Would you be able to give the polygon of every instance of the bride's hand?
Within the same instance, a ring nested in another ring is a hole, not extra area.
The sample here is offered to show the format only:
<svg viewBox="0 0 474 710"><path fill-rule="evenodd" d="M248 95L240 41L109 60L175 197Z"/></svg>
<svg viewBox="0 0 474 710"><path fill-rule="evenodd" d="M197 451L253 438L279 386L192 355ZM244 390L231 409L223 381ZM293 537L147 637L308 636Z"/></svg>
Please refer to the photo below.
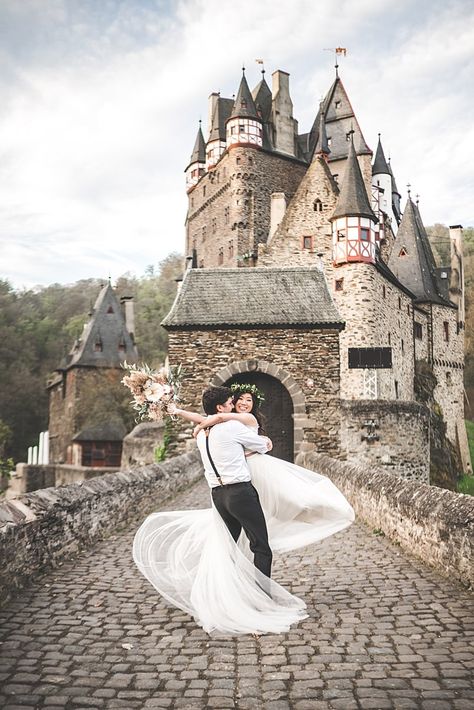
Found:
<svg viewBox="0 0 474 710"><path fill-rule="evenodd" d="M166 410L169 415L173 415L177 414L178 408L174 402L170 402L167 406Z"/></svg>

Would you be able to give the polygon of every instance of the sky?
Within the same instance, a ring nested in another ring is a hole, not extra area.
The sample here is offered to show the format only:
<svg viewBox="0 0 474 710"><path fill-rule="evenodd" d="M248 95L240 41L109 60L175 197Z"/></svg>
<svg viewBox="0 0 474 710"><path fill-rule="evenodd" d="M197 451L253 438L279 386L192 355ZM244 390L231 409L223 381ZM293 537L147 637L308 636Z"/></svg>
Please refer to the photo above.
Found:
<svg viewBox="0 0 474 710"><path fill-rule="evenodd" d="M277 68L290 73L290 90L300 133L309 131L320 102L334 78L334 47L346 47L347 55L339 59L340 74L367 142L375 152L379 131L405 204L407 182L419 197L423 222L474 226L474 0L291 0L69 0L0 0L0 279L6 279L17 289L110 276L113 281L126 272L142 277L148 265L156 265L172 251L183 252L186 209L185 175L200 118L206 133L208 95L216 90L228 98L237 92L243 63L251 89L259 82L261 66L254 60L264 59L267 82Z"/></svg>

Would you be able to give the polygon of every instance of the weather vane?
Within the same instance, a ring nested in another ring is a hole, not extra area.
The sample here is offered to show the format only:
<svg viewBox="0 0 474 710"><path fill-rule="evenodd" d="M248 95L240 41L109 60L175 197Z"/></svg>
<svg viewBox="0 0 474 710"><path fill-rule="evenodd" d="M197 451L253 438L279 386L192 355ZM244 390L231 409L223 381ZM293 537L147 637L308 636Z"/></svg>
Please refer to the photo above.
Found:
<svg viewBox="0 0 474 710"><path fill-rule="evenodd" d="M339 66L338 61L338 57L342 55L344 58L347 54L347 48L343 47L337 47L335 48L324 48L323 51L329 51L334 52L335 57L335 61L336 77L338 77L338 70Z"/></svg>

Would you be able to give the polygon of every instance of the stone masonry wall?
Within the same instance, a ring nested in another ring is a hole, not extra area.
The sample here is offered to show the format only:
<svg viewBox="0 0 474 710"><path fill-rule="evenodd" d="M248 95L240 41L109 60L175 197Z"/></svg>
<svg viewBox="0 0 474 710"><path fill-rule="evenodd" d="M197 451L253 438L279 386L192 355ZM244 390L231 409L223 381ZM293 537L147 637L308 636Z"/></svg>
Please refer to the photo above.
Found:
<svg viewBox="0 0 474 710"><path fill-rule="evenodd" d="M297 463L328 476L344 494L354 508L357 516L373 529L378 531L397 543L405 550L435 568L444 575L459 580L467 586L474 586L474 498L417 482L406 481L374 467L368 469L363 466L350 465L313 452L298 456Z"/></svg>
<svg viewBox="0 0 474 710"><path fill-rule="evenodd" d="M186 231L186 254L196 248L198 265L207 268L220 266L231 267L246 265L244 261L238 260L243 254L256 250L258 244L266 241L269 234L271 194L275 192L284 192L288 198L292 196L308 167L299 161L252 148L238 147L227 151L213 170L205 174L189 194L189 204ZM219 259L220 248L223 254L221 263Z"/></svg>
<svg viewBox="0 0 474 710"><path fill-rule="evenodd" d="M7 498L34 491L39 489L63 485L67 485L110 473L118 471L118 467L86 467L63 464L59 464L37 465L21 463L17 464L15 473L11 478L7 493Z"/></svg>
<svg viewBox="0 0 474 710"><path fill-rule="evenodd" d="M201 396L203 390L220 370L238 361L249 360L257 363L261 360L271 363L286 371L300 387L305 399L302 425L303 435L300 447L313 448L335 454L339 448L339 331L330 329L308 329L298 328L274 329L239 329L207 331L170 331L169 336L169 362L182 362L186 372L182 386L183 406L192 411L201 412ZM186 442L191 436L192 427L178 421L175 433L179 441L174 452L185 451Z"/></svg>
<svg viewBox="0 0 474 710"><path fill-rule="evenodd" d="M196 452L169 460L162 464L106 475L78 484L40 490L0 504L0 556L2 572L0 584L0 603L4 602L18 589L25 585L33 575L49 567L55 566L125 525L140 522L155 506L198 478L202 472L201 459Z"/></svg>
<svg viewBox="0 0 474 710"><path fill-rule="evenodd" d="M430 465L430 416L428 408L416 402L386 401L365 401L343 400L341 404L341 458L370 470L374 466L391 474L412 480L429 483ZM376 436L370 439L371 434Z"/></svg>

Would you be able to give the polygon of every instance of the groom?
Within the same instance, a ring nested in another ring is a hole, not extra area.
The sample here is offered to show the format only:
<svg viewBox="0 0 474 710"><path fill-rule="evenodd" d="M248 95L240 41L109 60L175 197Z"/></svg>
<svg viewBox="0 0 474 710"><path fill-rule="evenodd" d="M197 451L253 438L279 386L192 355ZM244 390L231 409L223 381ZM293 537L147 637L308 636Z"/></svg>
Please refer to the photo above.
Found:
<svg viewBox="0 0 474 710"><path fill-rule="evenodd" d="M271 577L272 552L269 545L267 527L256 489L252 486L250 473L244 454L244 448L253 452L265 453L272 448L271 441L266 437L260 436L239 421L232 420L218 424L206 432L202 431L197 435L197 443L204 466L205 475L211 490L212 499L217 510L223 519L236 543L243 528L249 540L250 548L254 556L254 566L267 576ZM231 390L226 387L210 387L203 392L202 401L203 408L207 415L232 412L233 402Z"/></svg>

